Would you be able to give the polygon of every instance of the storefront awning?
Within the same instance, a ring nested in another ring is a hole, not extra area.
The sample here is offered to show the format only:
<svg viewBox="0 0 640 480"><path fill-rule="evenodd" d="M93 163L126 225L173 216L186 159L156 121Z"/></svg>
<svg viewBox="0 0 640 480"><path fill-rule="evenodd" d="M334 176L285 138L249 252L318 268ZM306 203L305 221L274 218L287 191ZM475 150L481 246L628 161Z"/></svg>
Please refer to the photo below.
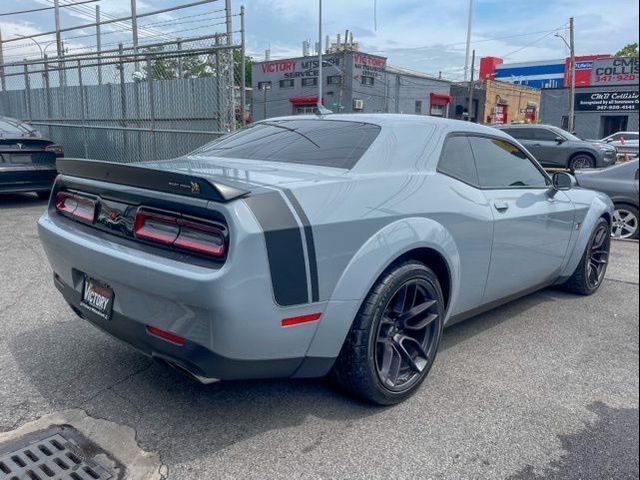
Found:
<svg viewBox="0 0 640 480"><path fill-rule="evenodd" d="M314 105L318 103L318 97L316 96L299 96L295 97L290 97L289 100L293 105Z"/></svg>
<svg viewBox="0 0 640 480"><path fill-rule="evenodd" d="M453 100L452 96L447 93L432 92L431 94L430 92L430 101L431 105L446 105L450 104Z"/></svg>

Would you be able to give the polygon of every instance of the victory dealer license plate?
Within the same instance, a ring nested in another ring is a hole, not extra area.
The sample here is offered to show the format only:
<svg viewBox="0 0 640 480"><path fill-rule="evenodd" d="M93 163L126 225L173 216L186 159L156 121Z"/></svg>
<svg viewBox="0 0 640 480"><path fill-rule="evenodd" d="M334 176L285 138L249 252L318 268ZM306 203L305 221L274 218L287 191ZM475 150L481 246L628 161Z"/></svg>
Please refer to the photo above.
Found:
<svg viewBox="0 0 640 480"><path fill-rule="evenodd" d="M87 276L85 276L82 298L82 305L94 313L106 320L110 319L112 312L114 292L103 283Z"/></svg>

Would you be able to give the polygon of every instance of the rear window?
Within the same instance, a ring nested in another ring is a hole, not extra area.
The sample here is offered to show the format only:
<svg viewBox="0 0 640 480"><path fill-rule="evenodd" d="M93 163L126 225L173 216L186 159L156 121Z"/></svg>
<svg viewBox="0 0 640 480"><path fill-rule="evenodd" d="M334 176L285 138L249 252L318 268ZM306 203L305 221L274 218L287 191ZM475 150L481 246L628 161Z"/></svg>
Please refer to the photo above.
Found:
<svg viewBox="0 0 640 480"><path fill-rule="evenodd" d="M332 167L347 169L353 168L381 131L379 126L366 123L324 120L277 120L259 123L208 144L193 153L200 155L209 155L220 157L281 162Z"/></svg>

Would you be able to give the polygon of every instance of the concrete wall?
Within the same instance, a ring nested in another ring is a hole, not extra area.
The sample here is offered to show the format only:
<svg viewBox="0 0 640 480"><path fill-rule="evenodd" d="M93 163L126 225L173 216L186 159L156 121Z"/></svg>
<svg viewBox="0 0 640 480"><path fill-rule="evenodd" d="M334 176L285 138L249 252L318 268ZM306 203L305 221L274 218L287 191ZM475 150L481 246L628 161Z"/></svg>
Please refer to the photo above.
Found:
<svg viewBox="0 0 640 480"><path fill-rule="evenodd" d="M608 112L583 112L577 111L575 119L575 131L578 136L585 138L601 138L605 136L603 130L603 118L609 116L628 116L627 130L632 131L639 131L639 111ZM542 123L563 127L563 116L567 116L569 108L569 89L551 89L542 91L541 106L541 115L540 119ZM577 89L577 93L593 93L605 91L632 92L638 92L638 85L634 86L600 87L590 87Z"/></svg>

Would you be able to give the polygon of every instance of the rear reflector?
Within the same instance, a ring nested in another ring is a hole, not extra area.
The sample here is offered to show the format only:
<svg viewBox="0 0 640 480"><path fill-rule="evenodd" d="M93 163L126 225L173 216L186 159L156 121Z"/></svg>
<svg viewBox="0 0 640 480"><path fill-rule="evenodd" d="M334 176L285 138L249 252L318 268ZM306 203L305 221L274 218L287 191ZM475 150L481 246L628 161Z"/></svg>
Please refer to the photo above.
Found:
<svg viewBox="0 0 640 480"><path fill-rule="evenodd" d="M162 330L152 326L147 326L147 331L152 335L158 337L171 343L175 344L179 346L182 346L186 343L184 338L167 331Z"/></svg>
<svg viewBox="0 0 640 480"><path fill-rule="evenodd" d="M281 327L288 327L313 322L319 320L321 316L321 313L315 313L311 314L295 317L283 319L281 322Z"/></svg>
<svg viewBox="0 0 640 480"><path fill-rule="evenodd" d="M134 226L134 231L136 238L207 256L220 257L225 256L225 235L222 228L207 221L190 217L186 218L180 215L169 212L158 212L140 207L137 213Z"/></svg>
<svg viewBox="0 0 640 480"><path fill-rule="evenodd" d="M61 191L56 194L55 204L57 211L61 212L61 213L87 223L91 223L95 220L96 205L96 201L90 198L85 197L68 192Z"/></svg>

